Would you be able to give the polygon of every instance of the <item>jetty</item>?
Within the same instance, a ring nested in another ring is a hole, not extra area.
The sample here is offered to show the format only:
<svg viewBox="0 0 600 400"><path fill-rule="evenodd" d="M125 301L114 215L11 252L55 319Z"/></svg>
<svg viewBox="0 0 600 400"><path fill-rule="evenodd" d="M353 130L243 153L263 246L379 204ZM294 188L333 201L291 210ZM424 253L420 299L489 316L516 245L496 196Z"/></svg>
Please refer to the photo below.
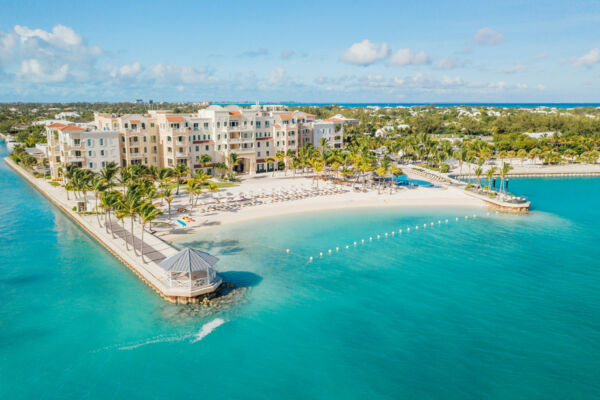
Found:
<svg viewBox="0 0 600 400"><path fill-rule="evenodd" d="M190 249L178 250L150 232L145 232L143 244L143 260L141 256L142 242L134 232L132 233L114 220L111 225L92 212L82 212L81 206L87 202L76 199L68 200L64 187L51 185L45 178L36 178L8 157L4 161L64 213L79 225L165 300L170 302L183 304L200 302L207 296L219 290L223 282L213 268L218 259L206 253Z"/></svg>
<svg viewBox="0 0 600 400"><path fill-rule="evenodd" d="M469 196L479 199L498 211L509 213L526 213L530 210L531 204L527 199L516 196L510 196L495 192L480 192L468 189L468 184L458 179L454 176L427 169L414 167L402 167L407 172L415 174L431 181L460 188Z"/></svg>

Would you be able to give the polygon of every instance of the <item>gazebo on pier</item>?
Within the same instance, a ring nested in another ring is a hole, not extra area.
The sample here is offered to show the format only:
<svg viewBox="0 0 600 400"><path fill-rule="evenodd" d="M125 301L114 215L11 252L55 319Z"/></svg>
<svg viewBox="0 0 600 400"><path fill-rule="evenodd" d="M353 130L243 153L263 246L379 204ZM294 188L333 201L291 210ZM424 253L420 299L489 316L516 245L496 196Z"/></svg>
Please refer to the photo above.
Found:
<svg viewBox="0 0 600 400"><path fill-rule="evenodd" d="M219 259L207 253L189 248L185 248L177 253L165 259L159 264L165 275L163 282L172 288L179 288L188 289L194 292L208 293L212 292L218 288L222 281L213 268Z"/></svg>

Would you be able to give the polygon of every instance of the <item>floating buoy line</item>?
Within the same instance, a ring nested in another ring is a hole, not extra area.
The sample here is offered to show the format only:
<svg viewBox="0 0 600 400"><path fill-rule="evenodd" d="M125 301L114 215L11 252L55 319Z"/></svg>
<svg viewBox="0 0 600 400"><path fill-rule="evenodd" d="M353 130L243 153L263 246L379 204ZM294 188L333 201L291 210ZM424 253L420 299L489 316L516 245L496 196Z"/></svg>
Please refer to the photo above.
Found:
<svg viewBox="0 0 600 400"><path fill-rule="evenodd" d="M355 241L348 245L336 246L334 251L330 249L318 253L318 256L313 257L313 256L308 257L308 263L312 262L316 258L321 258L329 256L336 252L340 252L340 250L347 250L351 247L356 247L359 245L363 245L367 242L371 242L383 239L386 239L397 236L399 237L412 231L410 229L419 230L419 228L425 229L437 226L447 225L451 221L448 219L441 219L428 223L418 224L413 227L407 227L404 229L401 228L393 231L375 235L375 237L369 235L368 239L362 239ZM479 215L475 214L470 215L466 215L463 217L455 217L455 222L463 221L467 221L470 219L477 219ZM290 250L286 248L286 251L289 255ZM485 215L490 216L489 212Z"/></svg>

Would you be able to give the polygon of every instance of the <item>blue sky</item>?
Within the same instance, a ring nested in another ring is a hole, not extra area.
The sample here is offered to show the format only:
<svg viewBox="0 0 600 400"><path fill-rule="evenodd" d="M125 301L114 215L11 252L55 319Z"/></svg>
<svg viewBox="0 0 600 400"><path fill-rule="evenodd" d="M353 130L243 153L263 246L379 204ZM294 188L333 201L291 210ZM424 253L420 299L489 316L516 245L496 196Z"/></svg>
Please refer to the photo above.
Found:
<svg viewBox="0 0 600 400"><path fill-rule="evenodd" d="M413 1L323 2L240 1L216 2L184 1L104 2L44 1L0 1L0 101L114 101L138 98L172 101L214 100L219 101L396 102L600 102L600 3L596 1L447 1Z"/></svg>

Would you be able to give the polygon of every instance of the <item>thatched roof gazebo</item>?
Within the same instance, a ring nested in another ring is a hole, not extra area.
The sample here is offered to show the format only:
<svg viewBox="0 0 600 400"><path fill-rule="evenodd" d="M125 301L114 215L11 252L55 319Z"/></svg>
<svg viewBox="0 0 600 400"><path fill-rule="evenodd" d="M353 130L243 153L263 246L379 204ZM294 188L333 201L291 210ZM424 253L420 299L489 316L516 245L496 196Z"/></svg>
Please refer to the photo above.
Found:
<svg viewBox="0 0 600 400"><path fill-rule="evenodd" d="M221 278L216 273L213 267L220 259L207 253L189 248L185 248L177 253L163 260L159 265L163 269L167 276L167 282L170 287L178 287L194 289L211 288L217 288L221 282Z"/></svg>

